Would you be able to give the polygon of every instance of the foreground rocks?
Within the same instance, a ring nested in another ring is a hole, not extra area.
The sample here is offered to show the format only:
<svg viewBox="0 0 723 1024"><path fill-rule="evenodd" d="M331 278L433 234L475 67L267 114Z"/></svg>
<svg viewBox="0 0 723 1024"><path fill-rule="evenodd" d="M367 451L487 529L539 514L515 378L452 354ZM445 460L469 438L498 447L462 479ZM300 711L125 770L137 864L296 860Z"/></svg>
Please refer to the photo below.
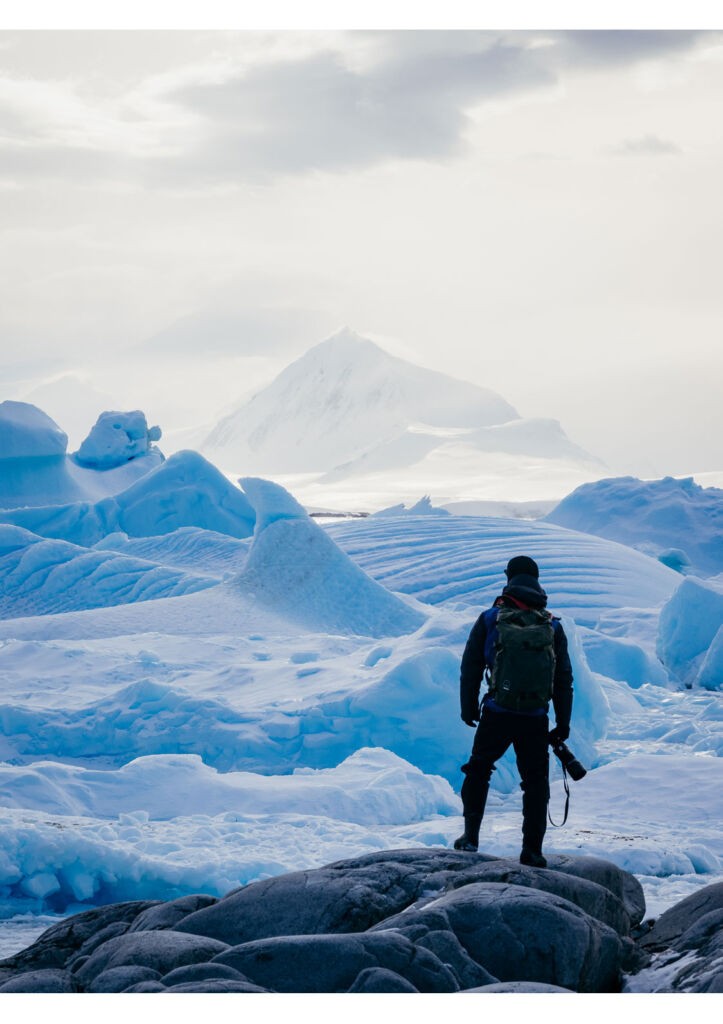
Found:
<svg viewBox="0 0 723 1024"><path fill-rule="evenodd" d="M551 856L546 869L527 868L510 859L439 849L385 851L246 885L220 899L202 893L167 902L123 903L90 910L54 925L31 946L0 963L0 992L501 992L613 992L655 973L656 957L681 956L679 990L718 991L714 963L720 960L723 911L723 886L709 886L669 911L636 942L645 907L642 890L635 878L607 861L591 857Z"/></svg>

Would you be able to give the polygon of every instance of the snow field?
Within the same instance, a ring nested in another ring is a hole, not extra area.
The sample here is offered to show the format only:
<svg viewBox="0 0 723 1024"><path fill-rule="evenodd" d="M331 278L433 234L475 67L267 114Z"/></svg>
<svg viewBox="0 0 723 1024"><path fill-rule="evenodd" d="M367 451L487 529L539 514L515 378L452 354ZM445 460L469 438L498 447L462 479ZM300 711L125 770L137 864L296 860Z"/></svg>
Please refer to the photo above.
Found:
<svg viewBox="0 0 723 1024"><path fill-rule="evenodd" d="M720 655L710 611L718 591L617 543L548 524L517 520L408 514L318 526L286 491L271 482L245 477L239 491L195 453L180 453L107 502L6 512L0 574L11 615L1 623L0 790L0 896L8 913L140 897L169 898L191 891L223 892L250 879L386 847L449 844L460 830L459 767L467 758L474 733L458 719L459 658L475 617L499 594L508 557L526 552L537 559L553 612L562 615L576 677L571 748L591 771L574 789L570 824L547 838L550 852L588 852L612 859L641 876L659 907L720 874L720 754L723 728L719 693L699 687L703 665L715 676ZM521 799L511 750L495 772L482 846L492 853L519 853ZM119 586L121 567L171 581L194 580L199 592L84 609L95 584L119 602L130 593ZM69 611L42 615L21 603L67 595ZM564 803L555 766L552 813L559 818ZM677 689L679 664L695 674L692 690ZM667 666L656 658L659 611L662 631ZM59 587L54 571L70 574Z"/></svg>

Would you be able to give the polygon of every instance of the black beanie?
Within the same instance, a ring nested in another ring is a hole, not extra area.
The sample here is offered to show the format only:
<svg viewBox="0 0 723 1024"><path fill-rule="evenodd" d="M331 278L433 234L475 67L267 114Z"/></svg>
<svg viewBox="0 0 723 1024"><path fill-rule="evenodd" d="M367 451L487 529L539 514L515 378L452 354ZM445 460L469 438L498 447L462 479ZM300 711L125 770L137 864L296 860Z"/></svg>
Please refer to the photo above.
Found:
<svg viewBox="0 0 723 1024"><path fill-rule="evenodd" d="M522 574L531 576L535 579L539 579L539 570L535 561L527 556L516 556L509 561L505 570L505 574L508 580L518 575Z"/></svg>

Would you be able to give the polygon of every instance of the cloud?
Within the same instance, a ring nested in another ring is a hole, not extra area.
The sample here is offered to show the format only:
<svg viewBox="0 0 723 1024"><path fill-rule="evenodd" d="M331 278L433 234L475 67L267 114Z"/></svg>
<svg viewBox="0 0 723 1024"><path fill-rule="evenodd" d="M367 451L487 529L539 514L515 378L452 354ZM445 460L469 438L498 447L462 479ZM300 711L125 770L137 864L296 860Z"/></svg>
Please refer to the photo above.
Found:
<svg viewBox="0 0 723 1024"><path fill-rule="evenodd" d="M568 62L591 69L597 66L612 67L679 54L691 49L705 37L711 37L712 32L667 30L579 30L560 33L559 38L560 48Z"/></svg>
<svg viewBox="0 0 723 1024"><path fill-rule="evenodd" d="M319 41L315 50L278 46L255 46L251 56L240 38L239 53L178 66L128 88L126 81L109 97L108 82L97 96L88 81L0 80L0 172L4 178L44 177L73 181L106 181L188 188L270 180L317 171L341 172L364 169L391 160L444 161L464 153L470 110L481 104L554 87L569 69L600 69L681 54L712 33L654 31L510 32L410 32L346 33Z"/></svg>
<svg viewBox="0 0 723 1024"><path fill-rule="evenodd" d="M683 150L673 142L651 134L647 134L638 138L627 139L618 145L610 148L609 153L618 156L660 156L681 155Z"/></svg>

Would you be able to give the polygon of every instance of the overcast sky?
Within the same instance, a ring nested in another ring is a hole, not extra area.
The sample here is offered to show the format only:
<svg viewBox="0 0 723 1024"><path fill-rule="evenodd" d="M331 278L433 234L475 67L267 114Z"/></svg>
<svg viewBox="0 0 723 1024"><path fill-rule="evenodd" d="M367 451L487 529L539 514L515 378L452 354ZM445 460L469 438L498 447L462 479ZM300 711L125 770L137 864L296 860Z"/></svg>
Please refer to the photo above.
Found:
<svg viewBox="0 0 723 1024"><path fill-rule="evenodd" d="M424 365L497 389L523 414L558 417L571 438L620 469L677 473L721 469L721 401L723 101L723 35L711 32L355 32L8 32L0 33L0 399L67 368L85 371L97 385L136 406L159 399L149 418L209 419L260 379L343 323Z"/></svg>

